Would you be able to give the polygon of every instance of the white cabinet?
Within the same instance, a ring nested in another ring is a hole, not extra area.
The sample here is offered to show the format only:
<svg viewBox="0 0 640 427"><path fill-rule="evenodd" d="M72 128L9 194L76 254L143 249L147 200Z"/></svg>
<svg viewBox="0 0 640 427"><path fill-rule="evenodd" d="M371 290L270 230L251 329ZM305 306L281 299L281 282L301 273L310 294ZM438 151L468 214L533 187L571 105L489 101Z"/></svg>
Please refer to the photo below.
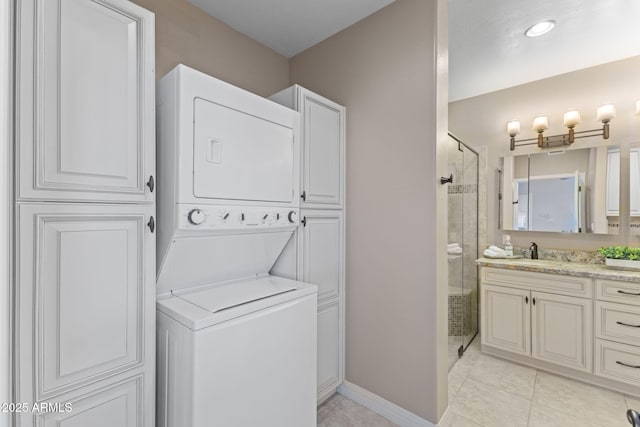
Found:
<svg viewBox="0 0 640 427"><path fill-rule="evenodd" d="M334 393L336 388L342 381L343 372L342 371L343 340L339 339L342 333L340 305L336 300L319 306L318 311L317 328L318 346L317 373L318 401L321 402L325 400Z"/></svg>
<svg viewBox="0 0 640 427"><path fill-rule="evenodd" d="M300 112L302 117L302 170L301 195L303 208L340 209L344 207L345 169L345 108L333 102L298 85L295 85L272 96L272 100Z"/></svg>
<svg viewBox="0 0 640 427"><path fill-rule="evenodd" d="M530 331L530 291L490 285L482 285L481 310L484 320L481 325L481 340L483 345L488 345L508 351L525 355L529 355L531 346Z"/></svg>
<svg viewBox="0 0 640 427"><path fill-rule="evenodd" d="M47 402L60 395L101 381L106 385L109 379L126 372L153 375L154 337L149 331L154 331L155 283L155 234L150 231L153 206L43 204L18 204L19 225L17 239L19 250L17 261L18 283L16 294L18 309L16 347L19 362L17 402ZM141 396L154 392L149 386ZM148 384L153 384L152 378L147 377Z"/></svg>
<svg viewBox="0 0 640 427"><path fill-rule="evenodd" d="M556 292L579 293L581 289L590 288L591 283L586 283L584 278L578 277L572 283L566 276L511 270L483 268L481 288L481 345L582 371L591 372L593 355L593 303L591 299L539 291L540 289L549 290L554 287ZM503 282L508 278L511 280L512 286ZM585 291L585 296L592 293Z"/></svg>
<svg viewBox="0 0 640 427"><path fill-rule="evenodd" d="M18 118L17 125L17 196L18 200L35 199L141 202L151 202L154 170L155 134L154 15L127 0L67 0L63 1L25 0L18 2L17 91Z"/></svg>
<svg viewBox="0 0 640 427"><path fill-rule="evenodd" d="M607 177L606 210L607 215L612 216L619 216L620 178L620 149L608 150ZM630 199L630 212L631 216L640 216L640 148L631 148L630 153L630 166L629 171L630 185L629 189Z"/></svg>
<svg viewBox="0 0 640 427"><path fill-rule="evenodd" d="M274 95L270 99L301 113L302 126L301 173L301 225L272 269L272 274L304 281L318 285L318 404L333 394L344 378L344 332L345 240L344 219L345 179L345 108L298 85L295 85Z"/></svg>
<svg viewBox="0 0 640 427"><path fill-rule="evenodd" d="M631 216L640 216L640 148L632 148L630 151L630 210Z"/></svg>
<svg viewBox="0 0 640 427"><path fill-rule="evenodd" d="M587 299L536 292L531 292L532 357L541 360L546 361L576 369L590 372L592 364L592 301Z"/></svg>
<svg viewBox="0 0 640 427"><path fill-rule="evenodd" d="M606 214L609 216L619 216L620 177L620 149L608 150L607 173L606 202Z"/></svg>
<svg viewBox="0 0 640 427"><path fill-rule="evenodd" d="M154 14L126 0L23 0L16 2L16 122L15 287L14 326L15 357L13 369L15 402L72 404L72 412L50 410L13 415L19 426L109 426L148 427L154 426L155 351L155 127Z"/></svg>
<svg viewBox="0 0 640 427"><path fill-rule="evenodd" d="M302 281L318 285L318 299L320 303L332 299L339 298L343 291L344 278L343 215L341 211L318 210L302 210L301 214L303 226L300 230L301 240L301 254L302 262L301 269Z"/></svg>
<svg viewBox="0 0 640 427"><path fill-rule="evenodd" d="M344 243L343 212L338 210L301 210L303 227L299 229L299 239L301 264L300 275L303 281L318 285L318 379L318 402L322 402L334 393L336 389L343 381L344 357Z"/></svg>

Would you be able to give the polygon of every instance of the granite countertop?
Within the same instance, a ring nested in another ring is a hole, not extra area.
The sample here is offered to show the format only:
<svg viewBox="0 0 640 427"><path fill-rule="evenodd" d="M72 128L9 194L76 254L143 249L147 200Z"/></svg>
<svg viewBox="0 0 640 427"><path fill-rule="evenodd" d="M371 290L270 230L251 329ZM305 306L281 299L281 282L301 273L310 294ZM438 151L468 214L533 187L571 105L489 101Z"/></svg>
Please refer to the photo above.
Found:
<svg viewBox="0 0 640 427"><path fill-rule="evenodd" d="M640 282L640 271L613 269L608 267L602 263L584 263L568 261L552 260L511 259L500 259L478 258L475 263L482 266L536 272L597 278L631 282Z"/></svg>

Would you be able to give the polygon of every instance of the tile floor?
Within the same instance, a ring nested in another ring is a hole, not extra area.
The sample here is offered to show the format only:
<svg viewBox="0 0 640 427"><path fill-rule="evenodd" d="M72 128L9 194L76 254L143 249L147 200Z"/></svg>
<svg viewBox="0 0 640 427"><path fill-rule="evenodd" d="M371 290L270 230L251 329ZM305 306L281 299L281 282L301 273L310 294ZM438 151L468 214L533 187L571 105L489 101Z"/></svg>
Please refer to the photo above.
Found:
<svg viewBox="0 0 640 427"><path fill-rule="evenodd" d="M318 408L317 419L317 423L318 427L395 427L397 425L359 404L341 395L336 393Z"/></svg>
<svg viewBox="0 0 640 427"><path fill-rule="evenodd" d="M479 338L476 338L465 354L449 373L449 410L439 425L445 427L630 427L625 414L628 408L640 409L640 398L632 397L513 363L481 353L479 349ZM336 394L318 408L318 426L329 427L389 427L395 424L342 395Z"/></svg>

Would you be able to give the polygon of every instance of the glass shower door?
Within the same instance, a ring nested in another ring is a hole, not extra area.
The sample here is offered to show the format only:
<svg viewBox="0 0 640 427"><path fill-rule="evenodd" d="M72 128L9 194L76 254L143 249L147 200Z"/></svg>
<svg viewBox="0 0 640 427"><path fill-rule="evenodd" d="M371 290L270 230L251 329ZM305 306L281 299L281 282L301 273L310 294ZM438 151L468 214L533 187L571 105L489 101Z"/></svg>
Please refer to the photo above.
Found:
<svg viewBox="0 0 640 427"><path fill-rule="evenodd" d="M477 268L475 263L478 253L478 155L451 134L448 145L448 168L453 180L448 186L448 271L448 353L449 369L453 366L476 335L478 328L478 303Z"/></svg>

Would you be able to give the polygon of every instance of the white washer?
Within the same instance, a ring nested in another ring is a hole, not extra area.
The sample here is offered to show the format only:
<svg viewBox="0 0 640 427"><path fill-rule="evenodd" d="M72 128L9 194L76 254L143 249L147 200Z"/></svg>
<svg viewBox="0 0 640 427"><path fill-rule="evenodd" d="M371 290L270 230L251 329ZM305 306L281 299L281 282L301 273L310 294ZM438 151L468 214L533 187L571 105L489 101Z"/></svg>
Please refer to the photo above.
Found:
<svg viewBox="0 0 640 427"><path fill-rule="evenodd" d="M158 376L158 400L169 402L158 415L157 426L250 426L273 427L316 426L315 416L308 416L316 411L316 291L315 286L280 278L268 276L223 284L203 289L186 292L158 302L157 328L158 340L158 368L166 370Z"/></svg>
<svg viewBox="0 0 640 427"><path fill-rule="evenodd" d="M270 276L269 272L299 224L299 113L184 66L179 65L158 83L158 207L157 350L157 427L312 427L316 425L316 331L317 287L306 283Z"/></svg>

